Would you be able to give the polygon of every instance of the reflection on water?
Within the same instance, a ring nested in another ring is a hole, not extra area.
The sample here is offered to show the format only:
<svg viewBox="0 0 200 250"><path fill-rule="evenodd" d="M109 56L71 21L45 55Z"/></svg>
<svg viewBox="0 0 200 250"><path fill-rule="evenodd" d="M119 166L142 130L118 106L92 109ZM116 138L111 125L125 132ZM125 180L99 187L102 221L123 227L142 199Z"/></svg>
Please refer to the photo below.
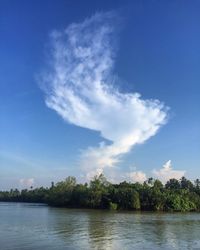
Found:
<svg viewBox="0 0 200 250"><path fill-rule="evenodd" d="M0 203L0 250L35 250L41 249L45 250L84 249L140 249L200 249L200 214L196 213L149 213L117 212L85 210L50 208L41 204L9 203Z"/></svg>

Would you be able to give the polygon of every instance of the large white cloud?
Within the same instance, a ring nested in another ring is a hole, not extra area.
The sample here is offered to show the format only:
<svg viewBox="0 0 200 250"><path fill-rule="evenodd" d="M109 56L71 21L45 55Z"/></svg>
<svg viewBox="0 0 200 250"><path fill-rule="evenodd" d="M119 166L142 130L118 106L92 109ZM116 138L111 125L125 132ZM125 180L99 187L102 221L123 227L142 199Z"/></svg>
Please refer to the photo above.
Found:
<svg viewBox="0 0 200 250"><path fill-rule="evenodd" d="M157 100L143 100L139 93L121 93L112 85L114 60L116 52L114 48L115 40L115 26L116 14L111 12L97 14L81 23L75 23L70 25L63 31L54 31L51 35L51 43L50 70L43 74L43 86L45 86L46 98L46 103L48 107L56 111L66 121L72 124L100 132L101 136L106 140L96 147L91 147L83 151L81 157L81 163L83 168L89 177L96 173L101 173L107 167L111 167L117 164L120 160L120 156L130 151L134 145L142 143L157 133L160 127L165 124L167 115L166 110L163 104Z"/></svg>

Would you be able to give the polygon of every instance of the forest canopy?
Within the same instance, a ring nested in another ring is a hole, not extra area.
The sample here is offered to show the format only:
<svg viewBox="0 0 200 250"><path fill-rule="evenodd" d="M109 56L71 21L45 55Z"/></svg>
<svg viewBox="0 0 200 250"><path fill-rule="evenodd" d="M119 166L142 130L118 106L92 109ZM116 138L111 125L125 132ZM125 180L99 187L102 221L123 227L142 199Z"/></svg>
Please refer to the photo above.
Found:
<svg viewBox="0 0 200 250"><path fill-rule="evenodd" d="M0 191L0 201L13 202L32 202L45 203L51 206L74 208L88 208L99 209L122 210L132 210L155 211L180 211L184 212L189 211L200 211L200 180L197 179L193 182L183 177L179 180L175 179L170 179L165 185L157 179L150 178L142 184L138 183L122 182L118 184L113 184L107 181L106 177L102 174L94 177L89 183L81 184L76 182L76 178L69 176L66 179L55 184L52 181L51 187L47 188L42 187L38 188L22 189L24 190L12 189L9 191Z"/></svg>

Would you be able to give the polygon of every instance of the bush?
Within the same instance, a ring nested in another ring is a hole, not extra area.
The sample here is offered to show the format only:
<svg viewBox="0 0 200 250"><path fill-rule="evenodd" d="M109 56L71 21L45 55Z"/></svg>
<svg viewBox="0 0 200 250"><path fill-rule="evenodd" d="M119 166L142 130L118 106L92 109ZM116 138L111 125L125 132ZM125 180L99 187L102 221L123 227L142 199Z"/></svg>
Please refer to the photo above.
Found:
<svg viewBox="0 0 200 250"><path fill-rule="evenodd" d="M110 202L109 203L109 209L112 210L117 210L118 206L116 203Z"/></svg>

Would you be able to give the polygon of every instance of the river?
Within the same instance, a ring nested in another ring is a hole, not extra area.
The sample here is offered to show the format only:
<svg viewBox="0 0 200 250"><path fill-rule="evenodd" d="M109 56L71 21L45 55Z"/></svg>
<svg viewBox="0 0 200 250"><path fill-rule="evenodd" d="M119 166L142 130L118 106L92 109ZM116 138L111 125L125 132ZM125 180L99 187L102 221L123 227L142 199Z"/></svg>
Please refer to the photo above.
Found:
<svg viewBox="0 0 200 250"><path fill-rule="evenodd" d="M93 249L112 250L123 249L182 249L200 249L200 213L170 213L126 212L116 212L96 210L69 209L49 207L41 204L15 203L8 203L0 202L0 250L45 250L84 249L88 250Z"/></svg>

